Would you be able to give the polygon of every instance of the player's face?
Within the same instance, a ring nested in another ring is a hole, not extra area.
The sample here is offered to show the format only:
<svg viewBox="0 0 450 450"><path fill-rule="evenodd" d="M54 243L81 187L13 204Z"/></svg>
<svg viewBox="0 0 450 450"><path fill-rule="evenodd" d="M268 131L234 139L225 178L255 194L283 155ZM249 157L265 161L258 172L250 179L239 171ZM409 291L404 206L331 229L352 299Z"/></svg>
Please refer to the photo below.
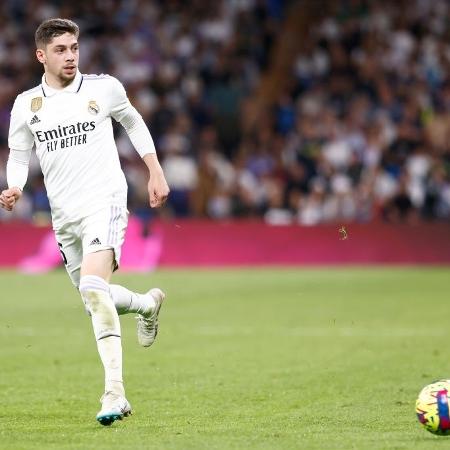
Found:
<svg viewBox="0 0 450 450"><path fill-rule="evenodd" d="M36 53L39 61L44 64L46 76L50 77L62 85L68 85L75 78L77 71L79 59L79 49L77 37L70 33L66 33L54 38L51 43L47 44L44 49L38 49Z"/></svg>

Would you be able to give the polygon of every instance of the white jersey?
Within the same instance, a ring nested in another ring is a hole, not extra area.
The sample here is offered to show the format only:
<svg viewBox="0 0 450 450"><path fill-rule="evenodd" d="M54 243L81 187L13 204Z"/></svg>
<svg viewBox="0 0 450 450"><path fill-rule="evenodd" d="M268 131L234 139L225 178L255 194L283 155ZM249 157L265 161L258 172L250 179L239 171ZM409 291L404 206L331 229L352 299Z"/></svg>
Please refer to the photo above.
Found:
<svg viewBox="0 0 450 450"><path fill-rule="evenodd" d="M56 90L47 85L43 76L42 84L17 96L12 110L9 137L9 148L21 151L30 150L34 144L44 178L52 213L53 226L56 230L65 223L71 222L90 215L107 205L126 206L127 186L124 174L120 165L118 153L114 140L111 118L123 123L136 122L136 114L141 121L143 120L129 102L122 84L116 79L107 75L83 75L78 72L72 83L62 90ZM152 140L152 147L146 153L155 152Z"/></svg>

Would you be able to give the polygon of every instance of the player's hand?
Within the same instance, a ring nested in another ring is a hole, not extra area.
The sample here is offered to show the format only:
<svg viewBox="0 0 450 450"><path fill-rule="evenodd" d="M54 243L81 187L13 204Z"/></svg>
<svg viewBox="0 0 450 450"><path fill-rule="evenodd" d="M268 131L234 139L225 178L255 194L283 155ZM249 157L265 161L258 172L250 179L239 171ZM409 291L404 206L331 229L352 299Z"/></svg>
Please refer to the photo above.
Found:
<svg viewBox="0 0 450 450"><path fill-rule="evenodd" d="M0 207L8 211L12 211L16 203L22 195L22 191L18 188L17 187L13 187L2 191L0 195Z"/></svg>
<svg viewBox="0 0 450 450"><path fill-rule="evenodd" d="M148 188L150 204L151 207L154 208L162 206L166 201L170 191L162 170L156 170L151 173L149 182L148 183Z"/></svg>

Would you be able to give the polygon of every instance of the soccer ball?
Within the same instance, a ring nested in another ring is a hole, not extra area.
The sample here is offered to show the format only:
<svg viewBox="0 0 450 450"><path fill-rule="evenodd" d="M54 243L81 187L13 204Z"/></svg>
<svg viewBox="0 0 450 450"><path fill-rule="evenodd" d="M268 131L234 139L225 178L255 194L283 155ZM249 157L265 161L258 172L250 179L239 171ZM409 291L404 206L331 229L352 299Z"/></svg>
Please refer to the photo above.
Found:
<svg viewBox="0 0 450 450"><path fill-rule="evenodd" d="M450 435L449 394L450 396L450 380L440 380L424 387L419 394L416 404L416 411L419 422L431 433L442 436L446 435Z"/></svg>

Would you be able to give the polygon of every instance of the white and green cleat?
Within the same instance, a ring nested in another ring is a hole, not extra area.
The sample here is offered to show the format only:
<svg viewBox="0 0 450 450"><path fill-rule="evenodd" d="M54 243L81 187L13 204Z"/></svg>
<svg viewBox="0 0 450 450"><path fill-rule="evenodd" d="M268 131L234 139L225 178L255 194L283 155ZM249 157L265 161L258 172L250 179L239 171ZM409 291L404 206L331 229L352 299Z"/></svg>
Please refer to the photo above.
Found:
<svg viewBox="0 0 450 450"><path fill-rule="evenodd" d="M100 400L102 407L96 417L97 421L101 424L105 426L110 426L115 420L121 420L126 417L132 414L131 406L129 402L122 396L109 391L107 391L101 398Z"/></svg>
<svg viewBox="0 0 450 450"><path fill-rule="evenodd" d="M145 347L151 346L155 340L158 332L158 315L165 297L164 292L157 288L153 288L146 294L149 295L154 299L155 305L149 312L148 314L139 314L137 317L137 332L139 344Z"/></svg>

